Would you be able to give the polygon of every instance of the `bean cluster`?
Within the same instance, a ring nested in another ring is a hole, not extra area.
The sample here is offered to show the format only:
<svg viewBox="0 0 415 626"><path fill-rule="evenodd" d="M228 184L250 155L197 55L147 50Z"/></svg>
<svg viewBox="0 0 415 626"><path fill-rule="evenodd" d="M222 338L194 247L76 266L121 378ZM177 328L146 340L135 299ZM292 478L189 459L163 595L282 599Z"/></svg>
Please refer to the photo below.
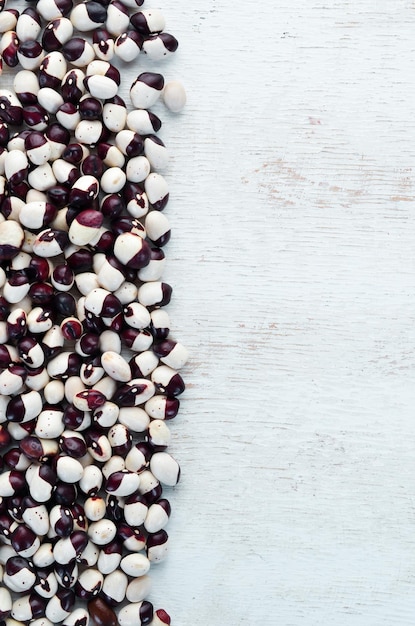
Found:
<svg viewBox="0 0 415 626"><path fill-rule="evenodd" d="M0 70L13 71L13 87L0 90L0 626L56 626L88 626L91 618L97 626L167 625L171 619L164 609L155 610L147 598L151 588L150 566L164 560L168 547L167 525L172 510L162 488L176 486L180 476L179 463L169 454L170 430L166 422L177 415L185 384L179 372L188 358L187 350L170 336L170 319L164 308L171 299L172 287L161 280L166 260L163 248L170 240L170 225L164 213L169 197L168 183L161 173L167 165L167 149L157 134L163 123L150 109L161 96L170 111L182 111L187 96L178 80L165 84L162 73L141 72L130 86L128 106L119 95L123 66L144 55L158 62L175 52L179 42L166 31L163 14L157 9L139 9L145 0L35 0L21 13L0 0Z"/></svg>

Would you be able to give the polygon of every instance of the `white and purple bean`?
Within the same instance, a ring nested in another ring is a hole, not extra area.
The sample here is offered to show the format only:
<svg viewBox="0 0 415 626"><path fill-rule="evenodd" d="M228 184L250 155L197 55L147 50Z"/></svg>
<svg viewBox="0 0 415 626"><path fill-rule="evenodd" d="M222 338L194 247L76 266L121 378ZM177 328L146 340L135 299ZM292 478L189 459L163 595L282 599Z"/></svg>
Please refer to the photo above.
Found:
<svg viewBox="0 0 415 626"><path fill-rule="evenodd" d="M0 55L13 74L12 89L0 89L0 450L0 620L11 626L29 622L34 626L88 626L90 618L98 626L167 625L171 619L162 608L155 611L146 598L152 585L147 570L165 557L168 540L165 530L171 511L162 488L176 486L180 476L179 464L167 451L171 437L166 421L176 416L184 383L179 371L189 358L185 347L169 338L170 320L164 308L169 304L173 288L162 280L166 260L162 247L168 243L172 231L163 212L169 200L168 182L160 172L168 166L167 149L157 134L163 123L150 109L162 95L166 107L175 113L182 110L187 99L182 85L154 71L143 71L130 86L123 85L120 68L145 54L151 61L161 61L178 49L176 37L164 31L165 19L158 9L141 9L144 0L40 0L21 11L6 9L0 0ZM130 103L119 97L129 89Z"/></svg>

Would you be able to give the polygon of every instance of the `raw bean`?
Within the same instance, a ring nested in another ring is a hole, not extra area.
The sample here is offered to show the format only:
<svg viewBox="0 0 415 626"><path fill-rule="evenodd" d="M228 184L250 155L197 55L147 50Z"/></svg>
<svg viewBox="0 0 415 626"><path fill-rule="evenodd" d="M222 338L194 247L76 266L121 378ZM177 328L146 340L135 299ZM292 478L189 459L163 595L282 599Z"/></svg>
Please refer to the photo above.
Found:
<svg viewBox="0 0 415 626"><path fill-rule="evenodd" d="M153 605L149 602L145 600L137 603L132 603L122 608L118 615L119 626L133 626L150 624L153 618Z"/></svg>
<svg viewBox="0 0 415 626"><path fill-rule="evenodd" d="M43 31L42 40L42 47L48 52L58 50L73 36L73 26L71 20L63 17L58 17L49 22Z"/></svg>
<svg viewBox="0 0 415 626"><path fill-rule="evenodd" d="M163 92L163 100L168 109L173 112L177 113L182 111L186 103L186 93L184 87L181 82L174 80L176 81L169 81L165 86Z"/></svg>
<svg viewBox="0 0 415 626"><path fill-rule="evenodd" d="M85 513L89 521L98 521L104 518L106 513L106 508L105 501L101 497L95 496L87 498L84 505Z"/></svg>
<svg viewBox="0 0 415 626"><path fill-rule="evenodd" d="M102 588L102 594L106 602L112 606L116 606L125 599L128 583L128 579L125 573L119 570L116 570L105 577Z"/></svg>
<svg viewBox="0 0 415 626"><path fill-rule="evenodd" d="M37 594L43 598L49 599L55 595L58 590L58 582L56 576L54 572L47 569L43 570L37 570L38 582L35 586L34 590Z"/></svg>
<svg viewBox="0 0 415 626"><path fill-rule="evenodd" d="M102 472L103 476L107 479L112 473L123 470L125 469L125 465L124 458L120 456L114 455L108 460L102 468Z"/></svg>
<svg viewBox="0 0 415 626"><path fill-rule="evenodd" d="M56 407L45 405L37 418L35 433L39 438L48 439L56 439L62 434L65 428L63 421L63 411Z"/></svg>
<svg viewBox="0 0 415 626"><path fill-rule="evenodd" d="M136 80L132 84L130 90L130 97L134 107L138 109L148 109L158 100L164 87L164 78L161 74L150 72L144 72L138 76Z"/></svg>
<svg viewBox="0 0 415 626"><path fill-rule="evenodd" d="M158 247L162 247L167 244L170 239L171 234L170 225L165 215L159 211L152 211L146 215L145 222L145 227L148 238Z"/></svg>
<svg viewBox="0 0 415 626"><path fill-rule="evenodd" d="M24 42L20 42L17 51L17 59L20 64L24 69L32 71L40 67L43 61L45 55L42 47L40 43L33 40L29 40Z"/></svg>
<svg viewBox="0 0 415 626"><path fill-rule="evenodd" d="M153 113L144 109L137 109L128 113L126 123L128 128L141 135L149 135L160 130L162 123L160 119Z"/></svg>
<svg viewBox="0 0 415 626"><path fill-rule="evenodd" d="M19 15L19 11L12 9L7 9L0 12L0 34L11 30L15 30L15 29Z"/></svg>
<svg viewBox="0 0 415 626"><path fill-rule="evenodd" d="M72 589L59 589L55 596L49 600L45 610L46 617L54 624L62 621L69 616L73 608L75 600L75 595Z"/></svg>
<svg viewBox="0 0 415 626"><path fill-rule="evenodd" d="M40 546L40 539L31 529L24 524L21 524L11 533L10 538L11 544L18 555L24 558L29 558L35 554Z"/></svg>
<svg viewBox="0 0 415 626"><path fill-rule="evenodd" d="M141 35L134 31L130 30L119 35L115 41L114 51L116 56L128 63L136 59L140 52L143 43L143 39Z"/></svg>
<svg viewBox="0 0 415 626"><path fill-rule="evenodd" d="M55 543L53 550L53 554L55 561L59 564L66 565L82 553L88 542L88 537L86 533L82 531L75 531L68 537L60 539Z"/></svg>
<svg viewBox="0 0 415 626"><path fill-rule="evenodd" d="M91 523L88 530L88 535L93 542L97 545L102 546L108 544L113 541L117 533L117 529L114 523L110 520L106 519Z"/></svg>
<svg viewBox="0 0 415 626"><path fill-rule="evenodd" d="M93 35L93 48L95 52L96 57L101 60L109 61L113 58L114 54L114 41L109 32L103 28L99 28L94 30Z"/></svg>
<svg viewBox="0 0 415 626"><path fill-rule="evenodd" d="M170 301L172 293L172 287L166 283L158 281L150 281L141 286L138 291L138 301L146 307L154 307L159 308L167 305Z"/></svg>
<svg viewBox="0 0 415 626"><path fill-rule="evenodd" d="M176 51L178 47L178 41L174 36L166 32L164 32L159 34L147 37L144 42L142 48L143 53L147 55L152 61L159 61L168 57Z"/></svg>
<svg viewBox="0 0 415 626"><path fill-rule="evenodd" d="M133 357L129 363L132 375L135 378L143 378L147 376L159 365L159 361L154 352L150 351L145 351L140 353Z"/></svg>
<svg viewBox="0 0 415 626"><path fill-rule="evenodd" d="M34 104L38 103L38 95L40 88L39 81L36 73L29 70L20 70L15 76L13 80L13 88L18 98L23 105Z"/></svg>
<svg viewBox="0 0 415 626"><path fill-rule="evenodd" d="M163 142L155 135L150 135L145 138L144 143L144 153L148 160L150 164L152 169L158 170L163 169L167 166L168 160L168 153L166 148Z"/></svg>
<svg viewBox="0 0 415 626"><path fill-rule="evenodd" d="M114 612L103 599L98 597L88 602L88 610L89 614L96 625L97 626L117 626L118 624L117 618Z"/></svg>
<svg viewBox="0 0 415 626"><path fill-rule="evenodd" d="M62 505L55 505L51 510L49 515L50 531L49 537L69 537L74 530L74 521L73 516L69 508Z"/></svg>
<svg viewBox="0 0 415 626"><path fill-rule="evenodd" d="M20 442L20 448L24 454L29 460L43 463L54 457L58 452L58 446L56 440L41 439L35 436L31 435L23 438Z"/></svg>
<svg viewBox="0 0 415 626"><path fill-rule="evenodd" d="M159 481L155 477L149 470L145 470L140 473L140 480L139 493L144 496L148 504L151 504L157 501L161 496L162 492L162 488Z"/></svg>
<svg viewBox="0 0 415 626"><path fill-rule="evenodd" d="M12 608L12 598L10 592L4 587L0 587L0 620L4 620L10 616Z"/></svg>
<svg viewBox="0 0 415 626"><path fill-rule="evenodd" d="M33 556L32 559L33 565L37 568L45 568L50 566L54 563L53 548L53 544L46 542L44 542Z"/></svg>
<svg viewBox="0 0 415 626"><path fill-rule="evenodd" d="M144 432L148 427L150 420L148 414L143 409L136 407L132 408L124 407L120 409L120 410L118 419L120 423L127 427L130 431L139 433Z"/></svg>
<svg viewBox="0 0 415 626"><path fill-rule="evenodd" d="M79 486L82 491L86 494L90 496L95 496L99 491L102 485L103 477L101 469L94 465L89 465L83 469L83 474L79 482Z"/></svg>
<svg viewBox="0 0 415 626"><path fill-rule="evenodd" d="M101 357L101 363L107 374L116 380L123 382L128 382L131 378L131 371L129 365L121 355L114 352L104 352Z"/></svg>
<svg viewBox="0 0 415 626"><path fill-rule="evenodd" d="M166 558L168 550L168 536L165 530L161 530L156 533L149 535L147 539L147 557L151 563L158 563L162 561Z"/></svg>
<svg viewBox="0 0 415 626"><path fill-rule="evenodd" d="M168 202L169 194L168 186L166 180L159 174L154 172L148 175L144 183L144 187L151 207L160 211L164 209Z"/></svg>
<svg viewBox="0 0 415 626"><path fill-rule="evenodd" d="M73 245L83 246L87 244L96 236L97 232L101 227L103 222L103 216L101 212L91 209L86 209L77 215L77 216L73 221L69 229L69 239Z"/></svg>
<svg viewBox="0 0 415 626"><path fill-rule="evenodd" d="M168 315L166 311L161 309L156 309L151 312L150 317L151 318L150 329L153 335L156 340L163 340L167 338L169 334L170 330L170 320Z"/></svg>
<svg viewBox="0 0 415 626"><path fill-rule="evenodd" d="M157 9L149 9L147 10L142 10L135 13L131 16L131 22L134 28L140 33L145 36L159 33L165 29L165 18L161 11Z"/></svg>
<svg viewBox="0 0 415 626"><path fill-rule="evenodd" d="M58 478L63 481L67 483L77 483L81 478L83 474L84 470L81 464L77 459L67 456L58 456L55 460L56 466L56 470Z"/></svg>
<svg viewBox="0 0 415 626"><path fill-rule="evenodd" d="M134 494L125 499L124 513L125 521L132 527L137 528L143 525L145 521L148 514L148 507L146 501L144 497L138 494Z"/></svg>
<svg viewBox="0 0 415 626"><path fill-rule="evenodd" d="M106 481L105 490L113 495L125 497L132 494L138 489L140 482L140 477L136 473L125 470L117 472L110 475Z"/></svg>
<svg viewBox="0 0 415 626"><path fill-rule="evenodd" d="M126 597L129 602L136 603L144 600L148 596L151 591L152 587L152 579L147 575L132 579L129 583L126 592Z"/></svg>
<svg viewBox="0 0 415 626"><path fill-rule="evenodd" d="M164 364L176 370L180 369L184 366L188 359L188 350L181 344L169 339L167 339L160 343L156 344L153 348L154 353L157 355Z"/></svg>
<svg viewBox="0 0 415 626"><path fill-rule="evenodd" d="M142 554L137 553L135 554L131 554L126 556L122 559L120 564L121 568L128 576L137 577L145 575L149 571L150 567L150 561L146 556Z"/></svg>
<svg viewBox="0 0 415 626"><path fill-rule="evenodd" d="M176 396L181 394L185 389L185 384L180 374L166 365L162 365L153 370L151 375L151 379L158 391L162 393L165 393L170 396Z"/></svg>
<svg viewBox="0 0 415 626"><path fill-rule="evenodd" d="M117 539L106 545L101 549L97 564L98 568L104 575L112 572L116 570L119 566L121 561L122 555L122 543Z"/></svg>
<svg viewBox="0 0 415 626"><path fill-rule="evenodd" d="M22 622L38 618L44 614L46 602L36 594L32 593L33 594L22 596L13 602L11 615L14 619Z"/></svg>
<svg viewBox="0 0 415 626"><path fill-rule="evenodd" d="M77 106L70 102L64 102L58 109L56 113L56 118L59 123L66 129L72 131L76 129L81 120L81 117ZM59 182L64 182L62 174L60 177L55 173Z"/></svg>
<svg viewBox="0 0 415 626"><path fill-rule="evenodd" d="M67 72L67 64L64 55L58 51L52 51L43 58L39 68L39 84L41 88L47 87L55 90L59 87Z"/></svg>
<svg viewBox="0 0 415 626"><path fill-rule="evenodd" d="M36 9L40 14L44 20L50 20L57 16L65 16L71 11L73 4L72 0L38 0L36 7Z"/></svg>
<svg viewBox="0 0 415 626"><path fill-rule="evenodd" d="M85 88L84 83L85 76L84 72L80 69L71 69L63 78L61 84L61 94L65 102L71 102L74 104L78 104L81 98L85 92Z"/></svg>
<svg viewBox="0 0 415 626"><path fill-rule="evenodd" d="M170 626L171 622L171 618L170 617L164 609L158 609L154 614L154 616L150 626Z"/></svg>
<svg viewBox="0 0 415 626"><path fill-rule="evenodd" d="M49 87L44 87L39 90L37 98L39 103L48 113L55 114L62 105L63 105L64 101L60 93Z"/></svg>
<svg viewBox="0 0 415 626"><path fill-rule="evenodd" d="M92 0L86 3L78 5L71 11L70 18L72 24L74 28L81 32L86 32L94 29L104 24L107 18L107 9L100 3Z"/></svg>
<svg viewBox="0 0 415 626"><path fill-rule="evenodd" d="M103 574L96 569L87 569L81 573L75 585L75 592L78 597L83 600L88 600L98 595L102 588L104 580Z"/></svg>
<svg viewBox="0 0 415 626"><path fill-rule="evenodd" d="M26 473L26 479L28 483L30 496L39 503L47 502L51 498L52 492L57 480L57 477L55 471L47 465L43 465L38 467L34 467L33 472L31 472L30 479L28 477L29 467Z"/></svg>
<svg viewBox="0 0 415 626"><path fill-rule="evenodd" d="M95 52L91 44L80 37L73 37L65 43L62 48L62 52L66 60L76 67L79 68L84 67L94 60Z"/></svg>
<svg viewBox="0 0 415 626"><path fill-rule="evenodd" d="M168 447L171 438L171 434L169 429L164 420L152 420L149 425L148 430L148 434L147 439L149 443L153 446L156 451L161 451Z"/></svg>
<svg viewBox="0 0 415 626"><path fill-rule="evenodd" d="M36 581L36 575L32 564L26 559L19 556L10 557L5 564L3 579L3 583L12 591L19 593L32 589Z"/></svg>
<svg viewBox="0 0 415 626"><path fill-rule="evenodd" d="M171 487L174 487L179 482L180 476L180 468L178 463L171 455L166 452L157 452L151 457L150 464L150 469L154 476L162 483Z"/></svg>
<svg viewBox="0 0 415 626"><path fill-rule="evenodd" d="M151 167L149 160L144 156L137 156L130 159L127 164L126 173L127 180L134 183L138 183L142 182L146 180L150 173Z"/></svg>
<svg viewBox="0 0 415 626"><path fill-rule="evenodd" d="M134 472L140 473L144 470L149 466L149 462L153 452L153 448L149 443L145 442L140 442L133 446L127 455L125 460L126 468ZM157 486L157 481L158 480L154 479L154 486Z"/></svg>
<svg viewBox="0 0 415 626"><path fill-rule="evenodd" d="M24 232L17 222L11 221L6 221L1 223L0 224L0 261L9 260L16 257L22 247L24 238Z"/></svg>
<svg viewBox="0 0 415 626"><path fill-rule="evenodd" d="M128 29L130 19L129 16L128 9L126 9L122 3L117 0L113 0L108 7L108 11L105 26L108 32L115 36L120 35Z"/></svg>
<svg viewBox="0 0 415 626"><path fill-rule="evenodd" d="M165 527L168 523L171 512L171 508L168 500L164 499L160 499L158 502L154 503L149 507L144 523L144 527L147 532L151 533L155 533L159 531ZM150 470L153 471L153 468Z"/></svg>
<svg viewBox="0 0 415 626"><path fill-rule="evenodd" d="M54 567L55 569L55 575L59 585L66 589L70 589L75 586L75 584L78 579L78 563L74 560L66 565L55 563Z"/></svg>
<svg viewBox="0 0 415 626"><path fill-rule="evenodd" d="M115 97L108 102L104 104L103 111L103 122L106 128L110 131L116 133L124 129L127 117L127 108L124 101L116 95Z"/></svg>

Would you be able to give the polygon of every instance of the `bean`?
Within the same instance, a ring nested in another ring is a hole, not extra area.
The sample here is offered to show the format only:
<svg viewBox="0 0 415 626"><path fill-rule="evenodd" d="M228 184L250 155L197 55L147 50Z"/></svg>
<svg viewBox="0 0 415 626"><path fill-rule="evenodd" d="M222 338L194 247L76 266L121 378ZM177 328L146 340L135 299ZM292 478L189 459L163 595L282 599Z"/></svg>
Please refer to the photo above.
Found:
<svg viewBox="0 0 415 626"><path fill-rule="evenodd" d="M159 33L165 29L165 18L161 11L156 9L149 9L147 10L142 10L135 13L131 16L131 22L135 29L143 35L146 36Z"/></svg>
<svg viewBox="0 0 415 626"><path fill-rule="evenodd" d="M140 577L132 579L129 583L126 590L126 597L128 601L132 603L136 603L144 600L149 594L152 588L152 579L147 575L145 575Z"/></svg>
<svg viewBox="0 0 415 626"><path fill-rule="evenodd" d="M128 579L125 573L117 569L116 571L112 572L105 577L102 588L102 594L105 600L109 605L114 606L120 603L125 599L128 583Z"/></svg>
<svg viewBox="0 0 415 626"><path fill-rule="evenodd" d="M120 35L128 29L129 22L130 20L128 11L121 2L117 0L113 0L108 7L108 11L105 26L109 33L116 36Z"/></svg>
<svg viewBox="0 0 415 626"><path fill-rule="evenodd" d="M132 626L149 624L153 618L153 605L149 602L144 600L137 603L132 603L122 608L118 615L118 619L120 626Z"/></svg>
<svg viewBox="0 0 415 626"><path fill-rule="evenodd" d="M161 530L156 533L150 534L147 539L147 557L151 563L158 563L162 561L166 558L168 550L168 536L165 530Z"/></svg>
<svg viewBox="0 0 415 626"><path fill-rule="evenodd" d="M92 568L83 571L75 584L75 592L78 597L83 600L88 600L98 595L102 588L104 580L102 573L97 570Z"/></svg>
<svg viewBox="0 0 415 626"><path fill-rule="evenodd" d="M123 557L120 564L121 568L128 576L137 577L147 574L150 568L150 561L145 555L138 553L135 554L131 554Z"/></svg>
<svg viewBox="0 0 415 626"><path fill-rule="evenodd" d="M117 626L118 623L117 618L114 612L103 599L98 597L88 602L88 611L90 616L97 626Z"/></svg>
<svg viewBox="0 0 415 626"><path fill-rule="evenodd" d="M149 507L144 523L145 530L150 533L156 533L165 527L170 519L171 509L169 501L165 499L160 499ZM152 473L154 473L153 469L150 464Z"/></svg>
<svg viewBox="0 0 415 626"><path fill-rule="evenodd" d="M55 569L54 569L58 584L65 588L73 588L78 578L78 566L76 561L72 560L71 562L66 565L59 564L55 564Z"/></svg>
<svg viewBox="0 0 415 626"><path fill-rule="evenodd" d="M92 0L84 4L78 5L71 10L70 19L74 28L81 32L86 32L104 24L107 18L107 9L98 2Z"/></svg>
<svg viewBox="0 0 415 626"><path fill-rule="evenodd" d="M46 617L53 623L55 624L62 621L69 616L73 608L75 600L75 595L72 589L59 589L55 596L49 600L45 610Z"/></svg>
<svg viewBox="0 0 415 626"><path fill-rule="evenodd" d="M159 61L168 57L176 51L178 47L178 41L174 36L166 32L165 32L147 37L143 43L142 50L152 61Z"/></svg>
<svg viewBox="0 0 415 626"><path fill-rule="evenodd" d="M10 593L6 587L0 587L0 620L4 620L10 616L12 608L12 598Z"/></svg>
<svg viewBox="0 0 415 626"><path fill-rule="evenodd" d="M164 77L160 74L152 72L145 72L140 74L132 84L130 90L130 98L135 108L140 109L148 109L158 100L164 87Z"/></svg>
<svg viewBox="0 0 415 626"><path fill-rule="evenodd" d="M114 523L110 520L106 519L91 523L88 530L88 535L95 544L101 546L108 544L113 541L117 533L117 529Z"/></svg>
<svg viewBox="0 0 415 626"><path fill-rule="evenodd" d="M186 103L186 93L184 87L180 81L175 80L173 81L169 81L165 86L163 92L163 100L168 109L173 112L177 113L182 111Z"/></svg>
<svg viewBox="0 0 415 626"><path fill-rule="evenodd" d="M143 39L141 35L133 30L130 30L119 35L115 41L114 52L117 57L128 63L136 59L139 54L143 43Z"/></svg>
<svg viewBox="0 0 415 626"><path fill-rule="evenodd" d="M114 54L114 41L109 32L103 28L99 28L94 30L93 35L93 48L95 52L96 57L101 60L109 61L113 58Z"/></svg>
<svg viewBox="0 0 415 626"><path fill-rule="evenodd" d="M48 23L43 32L42 39L42 47L48 52L58 50L73 36L73 26L71 20L63 17L60 17L53 19Z"/></svg>
<svg viewBox="0 0 415 626"><path fill-rule="evenodd" d="M5 564L3 579L3 582L10 590L18 593L32 589L36 581L36 575L32 564L26 559L19 556L10 557Z"/></svg>
<svg viewBox="0 0 415 626"><path fill-rule="evenodd" d="M171 618L170 617L164 609L158 609L154 614L153 621L151 622L151 626L166 626L164 625L170 626L171 622Z"/></svg>
<svg viewBox="0 0 415 626"><path fill-rule="evenodd" d="M28 621L40 617L44 614L46 601L33 592L32 594L23 596L15 600L13 603L11 615L14 619L21 621Z"/></svg>

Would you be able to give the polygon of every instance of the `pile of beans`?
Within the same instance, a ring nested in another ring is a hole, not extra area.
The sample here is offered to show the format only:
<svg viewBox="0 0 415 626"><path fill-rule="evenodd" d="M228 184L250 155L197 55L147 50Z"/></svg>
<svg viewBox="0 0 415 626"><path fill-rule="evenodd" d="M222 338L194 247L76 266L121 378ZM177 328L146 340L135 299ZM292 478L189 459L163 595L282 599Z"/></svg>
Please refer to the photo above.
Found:
<svg viewBox="0 0 415 626"><path fill-rule="evenodd" d="M52 626L61 623L65 626L130 626L171 624L165 609L155 610L147 599L151 588L150 567L165 559L168 547L167 523L172 509L162 490L177 485L181 468L167 450L171 435L167 422L177 415L185 384L179 372L188 358L185 347L171 338L169 317L164 308L171 299L172 287L161 280L165 262L164 247L170 239L170 227L164 211L169 199L168 183L161 173L167 166L167 150L157 134L163 123L150 109L161 96L169 111L180 112L185 104L185 91L178 80L165 84L163 75L152 71L141 71L130 87L128 104L119 95L124 65L145 58L158 62L174 53L179 42L166 31L164 17L158 9L141 9L144 0L37 0L20 12L0 0L0 66L14 88L0 88L0 626Z"/></svg>

